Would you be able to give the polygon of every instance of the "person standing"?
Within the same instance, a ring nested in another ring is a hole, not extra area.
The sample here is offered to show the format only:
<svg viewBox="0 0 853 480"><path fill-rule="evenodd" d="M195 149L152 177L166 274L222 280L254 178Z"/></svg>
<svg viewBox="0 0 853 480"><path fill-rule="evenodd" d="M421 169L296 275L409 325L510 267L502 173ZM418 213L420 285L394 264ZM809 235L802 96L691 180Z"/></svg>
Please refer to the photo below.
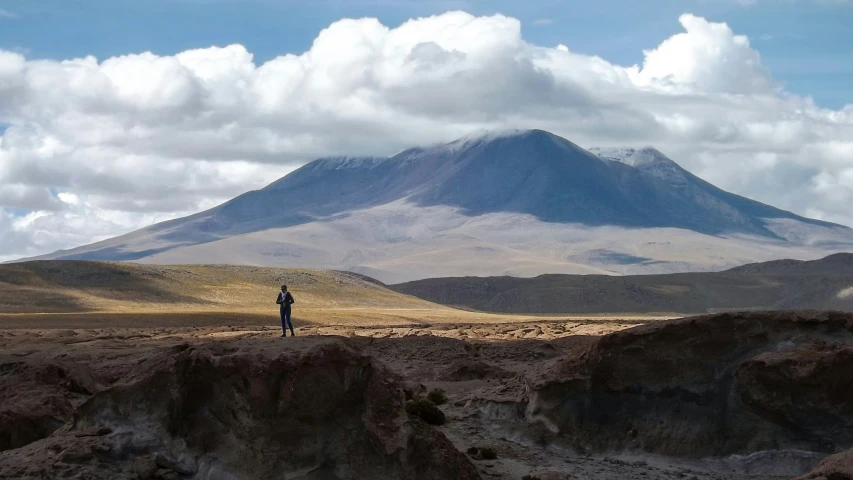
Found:
<svg viewBox="0 0 853 480"><path fill-rule="evenodd" d="M276 302L280 307L281 324L283 333L282 333L281 337L286 337L286 329L289 327L292 336L296 336L291 321L291 306L295 301L292 294L288 290L286 285L281 285L281 291L278 295Z"/></svg>

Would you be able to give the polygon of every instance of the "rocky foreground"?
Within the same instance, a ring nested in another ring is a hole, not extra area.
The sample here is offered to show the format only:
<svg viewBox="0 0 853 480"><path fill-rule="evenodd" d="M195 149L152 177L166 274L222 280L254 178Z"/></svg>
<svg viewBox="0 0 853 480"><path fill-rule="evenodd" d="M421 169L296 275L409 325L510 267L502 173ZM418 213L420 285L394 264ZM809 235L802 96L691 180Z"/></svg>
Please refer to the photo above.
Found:
<svg viewBox="0 0 853 480"><path fill-rule="evenodd" d="M559 338L495 340L483 335L453 338L421 332L383 338L306 335L281 339L273 329L210 329L2 331L0 339L0 478L207 479L265 478L310 479L446 479L504 478L577 479L765 479L770 478L853 479L853 388L853 314L830 312L778 312L713 315L652 323L603 336L568 334ZM446 403L437 395L439 413L411 408L436 387L446 391Z"/></svg>

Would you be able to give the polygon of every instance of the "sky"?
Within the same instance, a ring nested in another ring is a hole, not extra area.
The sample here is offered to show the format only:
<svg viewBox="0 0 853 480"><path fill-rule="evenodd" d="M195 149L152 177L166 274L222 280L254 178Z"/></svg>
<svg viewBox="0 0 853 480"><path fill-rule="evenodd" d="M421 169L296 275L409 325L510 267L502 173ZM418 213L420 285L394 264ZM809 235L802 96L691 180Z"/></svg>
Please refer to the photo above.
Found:
<svg viewBox="0 0 853 480"><path fill-rule="evenodd" d="M595 2L547 0L155 0L139 1L63 0L0 0L0 261L34 255L108 238L160 221L212 207L247 190L260 188L311 159L326 155L391 154L407 147L445 141L482 129L544 128L584 146L654 146L688 169L724 189L807 216L853 226L853 68L853 0L602 0Z"/></svg>

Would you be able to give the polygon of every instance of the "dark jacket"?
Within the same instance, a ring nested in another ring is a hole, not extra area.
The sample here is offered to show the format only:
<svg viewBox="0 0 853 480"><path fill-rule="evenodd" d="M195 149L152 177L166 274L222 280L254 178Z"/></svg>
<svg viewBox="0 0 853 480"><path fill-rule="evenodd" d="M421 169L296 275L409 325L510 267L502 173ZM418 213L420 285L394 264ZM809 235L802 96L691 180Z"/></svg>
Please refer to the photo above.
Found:
<svg viewBox="0 0 853 480"><path fill-rule="evenodd" d="M291 293L288 291L283 294L279 292L276 302L280 307L285 309L290 307L291 304L296 303Z"/></svg>

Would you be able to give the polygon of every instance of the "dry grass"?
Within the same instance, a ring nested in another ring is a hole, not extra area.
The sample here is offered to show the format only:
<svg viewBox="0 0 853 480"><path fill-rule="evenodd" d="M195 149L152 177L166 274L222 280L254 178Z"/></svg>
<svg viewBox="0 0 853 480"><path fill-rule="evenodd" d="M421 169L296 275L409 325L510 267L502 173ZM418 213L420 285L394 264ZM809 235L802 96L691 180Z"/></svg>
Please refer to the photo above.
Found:
<svg viewBox="0 0 853 480"><path fill-rule="evenodd" d="M356 327L394 327L464 324L494 324L567 321L591 316L547 316L499 315L453 309L389 290L374 280L347 272L220 265L165 266L122 263L67 261L47 261L0 265L0 328L132 328L278 325L279 319L275 299L281 284L287 284L295 297L294 320L298 325ZM625 315L614 316L597 316L604 323L615 318L635 320L649 317Z"/></svg>
<svg viewBox="0 0 853 480"><path fill-rule="evenodd" d="M51 313L114 311L240 311L265 310L277 307L274 303L280 284L288 284L299 303L323 308L382 307L417 308L432 307L430 303L391 291L375 281L351 273L314 270L215 265L167 266L119 263L69 261L51 261L4 265L0 266L0 305L6 313Z"/></svg>

